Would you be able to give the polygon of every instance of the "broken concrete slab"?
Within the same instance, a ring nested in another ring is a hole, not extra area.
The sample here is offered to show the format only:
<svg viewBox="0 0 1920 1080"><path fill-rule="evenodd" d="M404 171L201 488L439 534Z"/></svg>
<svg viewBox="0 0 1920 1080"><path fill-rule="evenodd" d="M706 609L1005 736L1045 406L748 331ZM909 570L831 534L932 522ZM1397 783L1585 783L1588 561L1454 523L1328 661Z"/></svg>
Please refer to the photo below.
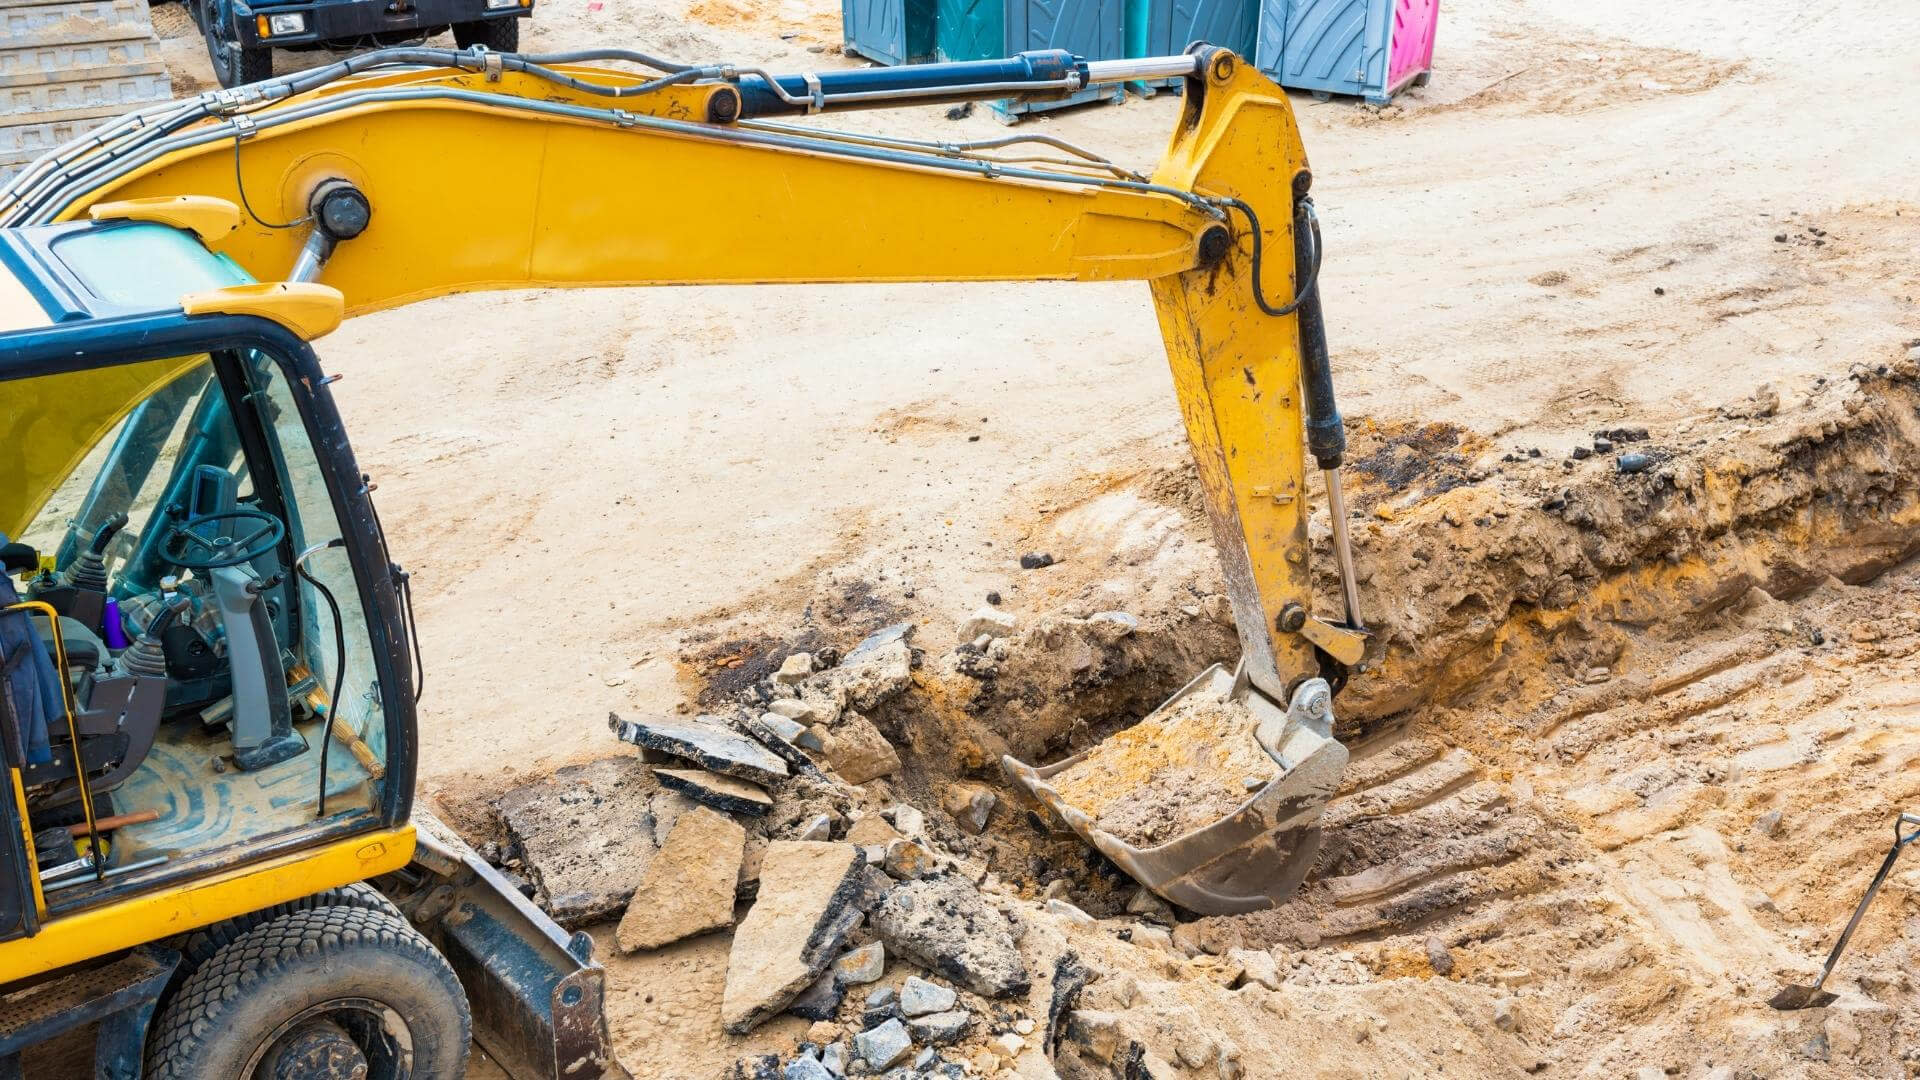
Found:
<svg viewBox="0 0 1920 1080"><path fill-rule="evenodd" d="M1013 928L1005 916L988 904L965 878L949 871L898 884L870 915L871 922L890 951L988 998L1001 998L1026 991L1032 981L1017 947Z"/></svg>
<svg viewBox="0 0 1920 1080"><path fill-rule="evenodd" d="M764 790L737 778L701 770L656 768L653 773L661 785L707 807L728 813L757 817L766 815L773 807L773 800Z"/></svg>
<svg viewBox="0 0 1920 1080"><path fill-rule="evenodd" d="M679 816L658 855L651 861L614 935L617 946L624 953L653 948L732 925L736 891L747 831L732 819L705 807L695 807Z"/></svg>
<svg viewBox="0 0 1920 1080"><path fill-rule="evenodd" d="M617 737L634 745L683 758L709 770L764 784L772 784L788 778L788 763L759 743L711 717L646 716L635 720L624 720L616 714L609 714L609 726Z"/></svg>
<svg viewBox="0 0 1920 1080"><path fill-rule="evenodd" d="M836 773L849 784L862 784L897 771L901 763L893 747L872 723L859 714L850 712L842 716L840 723L825 736L822 754Z"/></svg>
<svg viewBox="0 0 1920 1080"><path fill-rule="evenodd" d="M861 893L863 861L856 847L846 844L775 840L768 845L760 870L758 898L735 932L722 999L722 1024L730 1034L743 1034L784 1008L825 971L838 952L845 936L861 918L855 903Z"/></svg>
<svg viewBox="0 0 1920 1080"><path fill-rule="evenodd" d="M689 804L680 796L662 791L644 763L624 755L560 769L544 780L508 792L495 803L510 839L520 850L528 876L536 886L535 902L569 930L620 913L658 852L673 817Z"/></svg>

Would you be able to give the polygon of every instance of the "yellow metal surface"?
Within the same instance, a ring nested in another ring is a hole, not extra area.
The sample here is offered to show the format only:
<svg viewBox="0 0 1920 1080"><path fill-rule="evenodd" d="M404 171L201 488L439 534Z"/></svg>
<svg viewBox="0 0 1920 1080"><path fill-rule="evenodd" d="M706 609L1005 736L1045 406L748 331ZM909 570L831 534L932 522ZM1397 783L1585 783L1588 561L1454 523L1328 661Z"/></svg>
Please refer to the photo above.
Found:
<svg viewBox="0 0 1920 1080"><path fill-rule="evenodd" d="M207 360L206 353L0 383L0 445L8 449L9 467L0 469L0 534L19 537L42 507L93 447L127 416L128 412L156 391Z"/></svg>
<svg viewBox="0 0 1920 1080"><path fill-rule="evenodd" d="M43 919L46 912L44 893L41 880L37 871L38 864L37 849L33 839L33 832L28 811L24 785L19 768L9 768L13 796L22 834L27 865L37 869L30 874L34 906L38 915Z"/></svg>
<svg viewBox="0 0 1920 1080"><path fill-rule="evenodd" d="M1299 679L1318 673L1318 660L1305 636L1276 629L1283 608L1296 604L1311 613L1299 334L1296 317L1269 318L1257 308L1250 284L1251 237L1236 219L1235 249L1221 265L1154 280L1152 288L1177 392L1220 554L1250 677L1259 688L1282 702ZM1294 175L1307 164L1286 94L1246 64L1235 61L1224 74L1216 61L1205 94L1189 97L1183 122L1154 178L1160 183L1243 199L1254 207L1264 228L1264 293L1278 304L1294 296L1291 189Z"/></svg>
<svg viewBox="0 0 1920 1080"><path fill-rule="evenodd" d="M308 342L322 336L338 327L343 318L344 305L341 293L332 287L310 283L260 282L183 295L180 300L181 309L188 315L213 314L252 315L272 320Z"/></svg>
<svg viewBox="0 0 1920 1080"><path fill-rule="evenodd" d="M291 854L262 864L219 871L187 883L63 916L45 924L36 936L0 944L0 986L41 973L179 933L330 888L362 880L399 869L411 859L415 838L412 825L397 829L350 837L317 849Z"/></svg>
<svg viewBox="0 0 1920 1080"><path fill-rule="evenodd" d="M1146 279L1193 266L1198 234L1215 219L1170 195L983 177L729 141L730 128L707 126L706 135L541 116L467 100L436 99L369 104L261 130L242 144L238 171L253 211L269 223L298 219L316 185L332 176L351 180L374 207L367 231L337 249L319 279L343 292L349 316L451 292L526 286L1029 279ZM222 141L167 154L143 171L78 203L194 192L238 200L234 147ZM277 280L292 266L305 230L268 228L249 218L221 247L257 279ZM379 76L371 85L483 92L499 100L568 98L553 85L509 72L495 85L473 75L429 71ZM692 119L711 90L632 99L632 108ZM454 163L470 160L477 147L487 149L484 174L455 176Z"/></svg>
<svg viewBox="0 0 1920 1080"><path fill-rule="evenodd" d="M113 201L89 206L89 217L96 221L127 220L161 223L192 232L204 243L210 245L231 233L242 222L239 207L224 199L201 195L176 195L172 196Z"/></svg>

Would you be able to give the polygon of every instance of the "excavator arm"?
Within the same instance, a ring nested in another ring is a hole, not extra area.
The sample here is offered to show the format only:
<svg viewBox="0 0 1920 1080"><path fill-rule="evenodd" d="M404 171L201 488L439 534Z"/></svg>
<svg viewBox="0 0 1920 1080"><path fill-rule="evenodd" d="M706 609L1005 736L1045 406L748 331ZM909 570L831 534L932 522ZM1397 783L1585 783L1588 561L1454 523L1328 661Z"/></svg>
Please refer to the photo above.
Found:
<svg viewBox="0 0 1920 1080"><path fill-rule="evenodd" d="M1193 911L1228 912L1270 906L1296 889L1317 844L1317 819L1347 757L1332 736L1329 677L1359 661L1364 638L1353 594L1337 471L1343 446L1313 285L1320 258L1305 157L1287 96L1229 51L1200 46L1185 56L1091 64L1063 53L1028 53L1008 60L782 76L751 69L673 65L621 49L548 57L402 48L134 114L34 164L0 192L0 227L132 218L189 229L260 282L181 298L186 316L260 315L312 340L348 316L467 290L574 286L1014 280L1148 281L1244 649L1238 669L1208 671L1178 697L1215 693L1250 709L1252 734L1278 765L1277 775L1226 820L1148 850L1129 846L1059 794L1050 779L1075 759L1037 770L1008 758L1010 779L1148 886ZM499 1040L537 1048L518 1076L599 1054L598 974L584 945L544 925L493 940L472 927L537 920L527 905L491 886L488 867L446 837L415 859L415 918L464 927L437 940L484 984L501 943L528 953L526 985L488 986L474 1014ZM1144 176L1056 138L1023 134L966 144L834 132L800 117L843 110L1009 96L1065 96L1096 82L1183 77L1185 102L1165 156ZM1308 455L1326 472L1346 596L1343 620L1315 614L1307 527ZM69 418L74 432L103 431L128 405L106 395L74 406L100 415Z"/></svg>

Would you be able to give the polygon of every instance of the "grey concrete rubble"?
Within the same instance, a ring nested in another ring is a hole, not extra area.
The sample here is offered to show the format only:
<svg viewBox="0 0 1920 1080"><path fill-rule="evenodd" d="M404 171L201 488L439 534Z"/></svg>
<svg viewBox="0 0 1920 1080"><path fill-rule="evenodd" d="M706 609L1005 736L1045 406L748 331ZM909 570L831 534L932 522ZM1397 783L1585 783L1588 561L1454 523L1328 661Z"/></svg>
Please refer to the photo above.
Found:
<svg viewBox="0 0 1920 1080"><path fill-rule="evenodd" d="M933 1045L946 1045L960 1040L971 1030L973 1019L969 1013L961 1010L949 1010L916 1017L906 1022L909 1033L916 1042Z"/></svg>
<svg viewBox="0 0 1920 1080"><path fill-rule="evenodd" d="M817 767L798 744L782 733L793 730L790 726L793 722L776 713L767 712L762 714L741 713L734 716L733 724L736 729L758 742L787 765L794 774L803 775L817 771Z"/></svg>
<svg viewBox="0 0 1920 1080"><path fill-rule="evenodd" d="M705 806L728 813L756 817L767 815L774 801L763 789L734 777L700 770L656 768L654 773L660 785Z"/></svg>
<svg viewBox="0 0 1920 1080"><path fill-rule="evenodd" d="M1027 990L1032 981L1017 947L1013 929L1006 917L987 903L964 877L948 871L898 884L870 915L871 922L890 951L988 998L1002 998Z"/></svg>
<svg viewBox="0 0 1920 1080"><path fill-rule="evenodd" d="M907 1055L913 1044L906 1027L899 1019L891 1019L879 1025L855 1035L853 1041L854 1057L869 1069L878 1070L889 1068Z"/></svg>
<svg viewBox="0 0 1920 1080"><path fill-rule="evenodd" d="M858 985L876 982L884 975L886 963L885 948L883 942L875 941L846 953L833 962L832 971L840 980L849 985Z"/></svg>
<svg viewBox="0 0 1920 1080"><path fill-rule="evenodd" d="M856 849L846 844L776 841L769 844L761 867L758 899L734 934L722 1002L722 1022L729 1033L742 1034L783 1009L826 970L845 937L861 919L855 901L859 895L861 860Z"/></svg>
<svg viewBox="0 0 1920 1080"><path fill-rule="evenodd" d="M833 1019L845 997L845 986L833 971L829 970L809 985L788 1004L787 1012L805 1019L817 1021Z"/></svg>
<svg viewBox="0 0 1920 1080"><path fill-rule="evenodd" d="M819 1061L809 1057L802 1056L796 1058L787 1065L782 1080L833 1080L833 1074Z"/></svg>
<svg viewBox="0 0 1920 1080"><path fill-rule="evenodd" d="M621 952L650 949L732 925L736 890L747 837L744 828L724 815L703 807L694 807L679 815L664 845L645 872L614 935Z"/></svg>
<svg viewBox="0 0 1920 1080"><path fill-rule="evenodd" d="M636 720L626 720L610 713L609 725L617 738L635 745L691 761L709 770L764 784L772 784L788 778L788 764L764 746L710 717L647 716Z"/></svg>
<svg viewBox="0 0 1920 1080"><path fill-rule="evenodd" d="M953 989L910 975L900 989L899 996L902 1013L909 1018L947 1011L955 1007L958 995Z"/></svg>

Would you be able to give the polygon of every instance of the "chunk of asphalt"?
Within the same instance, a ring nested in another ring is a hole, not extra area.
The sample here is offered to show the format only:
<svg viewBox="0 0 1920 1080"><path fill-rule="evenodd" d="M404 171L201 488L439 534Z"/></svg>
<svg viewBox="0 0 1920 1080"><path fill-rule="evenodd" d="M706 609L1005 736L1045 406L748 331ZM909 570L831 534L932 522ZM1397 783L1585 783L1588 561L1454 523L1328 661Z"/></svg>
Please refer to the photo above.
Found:
<svg viewBox="0 0 1920 1080"><path fill-rule="evenodd" d="M773 800L764 790L737 778L716 773L689 769L669 769L656 767L653 771L661 785L707 807L728 813L754 817L765 816L772 808Z"/></svg>
<svg viewBox="0 0 1920 1080"><path fill-rule="evenodd" d="M570 929L619 915L658 852L675 815L688 804L682 797L660 790L645 765L631 756L622 755L562 768L545 779L510 790L494 803L510 839L521 851L527 871L537 887L535 901L561 925Z"/></svg>
<svg viewBox="0 0 1920 1080"><path fill-rule="evenodd" d="M1032 980L1015 942L1012 926L1004 915L987 903L964 877L949 871L898 884L868 917L890 951L988 998L1002 998L1027 991Z"/></svg>
<svg viewBox="0 0 1920 1080"><path fill-rule="evenodd" d="M731 1034L744 1034L779 1012L826 971L848 934L862 917L856 905L862 886L862 858L856 847L846 844L775 840L768 845L760 871L758 895L753 907L736 928L730 952L721 1008L724 1029Z"/></svg>
<svg viewBox="0 0 1920 1080"><path fill-rule="evenodd" d="M787 762L756 741L709 717L648 716L637 720L624 720L616 714L609 714L609 727L618 738L634 745L691 761L709 770L764 784L777 783L790 775Z"/></svg>
<svg viewBox="0 0 1920 1080"><path fill-rule="evenodd" d="M787 765L792 773L802 775L817 774L818 768L797 745L782 734L786 727L769 723L768 718L784 720L778 713L768 713L757 716L752 714L741 714L734 721L735 729L755 740Z"/></svg>

